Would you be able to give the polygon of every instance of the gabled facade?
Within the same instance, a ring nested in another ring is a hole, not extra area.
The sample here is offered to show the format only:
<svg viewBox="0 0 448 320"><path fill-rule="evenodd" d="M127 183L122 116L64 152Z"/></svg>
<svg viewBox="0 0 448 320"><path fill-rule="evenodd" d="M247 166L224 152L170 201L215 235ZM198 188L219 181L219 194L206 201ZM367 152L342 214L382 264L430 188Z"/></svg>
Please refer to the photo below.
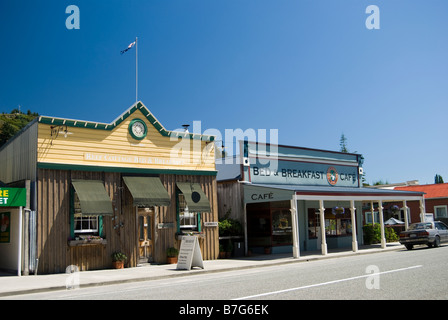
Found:
<svg viewBox="0 0 448 320"><path fill-rule="evenodd" d="M25 236L18 240L25 253L22 264L23 273L51 273L64 272L68 266L75 265L81 270L111 268L111 253L121 251L128 256L127 267L134 267L141 263L166 263L166 249L179 246L183 234L196 234L199 238L203 259L214 259L218 257L217 202L213 136L166 130L151 112L139 101L111 123L105 123L40 116L0 149L0 180L7 184L29 181L29 205L25 211Z"/></svg>

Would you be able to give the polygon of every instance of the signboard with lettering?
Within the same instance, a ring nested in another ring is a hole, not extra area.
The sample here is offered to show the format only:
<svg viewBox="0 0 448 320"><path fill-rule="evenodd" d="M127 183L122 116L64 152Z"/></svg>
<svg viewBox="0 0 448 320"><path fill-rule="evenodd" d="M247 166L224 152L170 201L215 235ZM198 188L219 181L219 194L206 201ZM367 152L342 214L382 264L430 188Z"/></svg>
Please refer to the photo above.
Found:
<svg viewBox="0 0 448 320"><path fill-rule="evenodd" d="M293 147L268 145L268 147L261 144L255 144L249 141L246 146L245 156L247 165L244 166L244 179L250 182L260 184L272 184L318 186L360 187L359 167L361 166L363 157L361 155Z"/></svg>
<svg viewBox="0 0 448 320"><path fill-rule="evenodd" d="M248 185L244 185L244 203L250 203L265 202L280 201L291 200L294 193L294 190L285 190L273 188L263 187Z"/></svg>
<svg viewBox="0 0 448 320"><path fill-rule="evenodd" d="M15 207L26 206L26 188L0 188L0 207Z"/></svg>
<svg viewBox="0 0 448 320"><path fill-rule="evenodd" d="M184 270L189 270L194 267L199 267L203 269L204 268L203 263L202 255L200 249L198 239L196 236L183 236L182 239L181 246L179 251L178 258L177 269Z"/></svg>

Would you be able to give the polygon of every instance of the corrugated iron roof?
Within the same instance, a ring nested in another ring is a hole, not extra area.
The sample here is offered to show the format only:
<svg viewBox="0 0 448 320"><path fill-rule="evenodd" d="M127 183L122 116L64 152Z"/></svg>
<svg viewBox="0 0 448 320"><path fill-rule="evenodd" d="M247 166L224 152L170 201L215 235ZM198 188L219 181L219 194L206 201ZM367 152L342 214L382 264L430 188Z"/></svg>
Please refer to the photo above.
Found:
<svg viewBox="0 0 448 320"><path fill-rule="evenodd" d="M423 192L425 193L424 197L425 199L438 198L448 198L448 183L445 183L441 184L437 184L419 185L411 186L399 187L395 187L394 190L407 191L416 191Z"/></svg>

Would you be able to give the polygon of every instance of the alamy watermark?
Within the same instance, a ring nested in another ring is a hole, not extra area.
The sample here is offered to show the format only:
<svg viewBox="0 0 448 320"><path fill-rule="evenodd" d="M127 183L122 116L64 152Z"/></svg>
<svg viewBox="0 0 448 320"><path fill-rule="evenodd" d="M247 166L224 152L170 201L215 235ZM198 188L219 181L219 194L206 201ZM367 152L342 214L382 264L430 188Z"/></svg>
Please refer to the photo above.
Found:
<svg viewBox="0 0 448 320"><path fill-rule="evenodd" d="M278 129L257 129L249 128L244 130L240 128L234 129L225 129L223 134L219 129L212 128L202 131L201 121L193 121L193 132L175 130L170 133L170 141L176 142L174 146L171 150L170 158L178 164L190 164L201 165L213 160L217 164L243 164L248 160L241 145L245 141L250 142L256 149L256 154L262 156L257 159L259 163L268 165L274 169L277 167L278 157ZM212 137L211 141L204 145L200 140ZM239 153L239 157L234 155Z"/></svg>
<svg viewBox="0 0 448 320"><path fill-rule="evenodd" d="M370 290L375 289L380 289L380 271L378 266L374 265L369 265L368 267L367 265L365 272L368 274L372 274L366 278L365 284L366 288Z"/></svg>

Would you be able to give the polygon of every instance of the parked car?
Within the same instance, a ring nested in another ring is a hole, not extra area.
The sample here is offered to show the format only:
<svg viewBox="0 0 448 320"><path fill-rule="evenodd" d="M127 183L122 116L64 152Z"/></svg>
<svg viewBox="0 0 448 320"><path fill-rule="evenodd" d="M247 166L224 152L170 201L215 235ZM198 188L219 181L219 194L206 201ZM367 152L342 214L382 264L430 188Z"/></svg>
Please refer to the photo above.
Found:
<svg viewBox="0 0 448 320"><path fill-rule="evenodd" d="M404 245L408 250L412 249L414 245L425 244L429 247L437 247L444 242L448 242L448 226L442 222L438 221L433 222L423 222L411 224L407 230L400 233L400 243Z"/></svg>

